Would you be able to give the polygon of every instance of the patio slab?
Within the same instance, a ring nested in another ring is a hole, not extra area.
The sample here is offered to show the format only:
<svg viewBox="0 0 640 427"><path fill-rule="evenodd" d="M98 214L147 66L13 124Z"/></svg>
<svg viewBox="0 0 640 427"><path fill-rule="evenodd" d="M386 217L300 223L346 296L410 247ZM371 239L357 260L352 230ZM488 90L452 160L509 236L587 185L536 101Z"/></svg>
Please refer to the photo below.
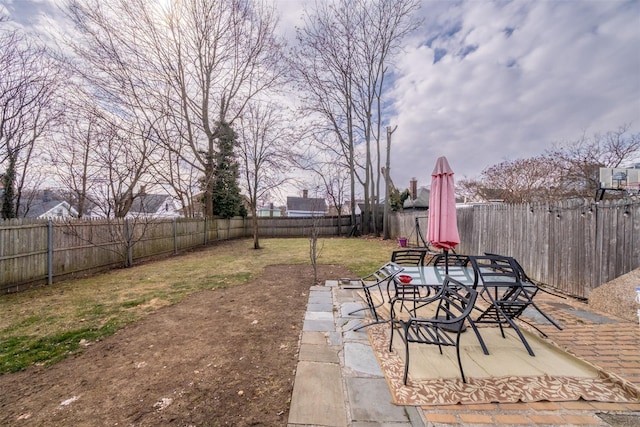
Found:
<svg viewBox="0 0 640 427"><path fill-rule="evenodd" d="M324 363L301 361L298 364L290 409L288 426L307 426L311 425L322 426L348 426L347 417L342 385L342 375L340 365L336 363Z"/></svg>
<svg viewBox="0 0 640 427"><path fill-rule="evenodd" d="M334 347L331 347L325 344L319 345L302 344L300 348L299 356L299 360L303 361L324 362L330 363L339 364L338 350Z"/></svg>
<svg viewBox="0 0 640 427"><path fill-rule="evenodd" d="M345 342L344 347L344 365L348 372L354 372L353 376L360 375L374 376L382 378L383 374L381 370L377 359L371 347L368 343L354 342Z"/></svg>
<svg viewBox="0 0 640 427"><path fill-rule="evenodd" d="M409 423L409 419L405 412L405 408L391 403L391 396L384 378L347 378L346 383L352 418L353 422L374 422L386 424L387 423Z"/></svg>
<svg viewBox="0 0 640 427"><path fill-rule="evenodd" d="M303 331L329 332L334 330L334 324L333 320L305 320L303 324Z"/></svg>

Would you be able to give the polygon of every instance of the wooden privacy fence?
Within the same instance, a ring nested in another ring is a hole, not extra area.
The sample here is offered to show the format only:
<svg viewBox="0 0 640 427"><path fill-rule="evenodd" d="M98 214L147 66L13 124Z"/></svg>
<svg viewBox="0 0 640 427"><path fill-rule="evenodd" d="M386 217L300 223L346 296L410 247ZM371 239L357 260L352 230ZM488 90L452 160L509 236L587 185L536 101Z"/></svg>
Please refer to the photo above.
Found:
<svg viewBox="0 0 640 427"><path fill-rule="evenodd" d="M252 236L251 218L239 218L228 219L182 218L163 220L133 219L121 220L72 220L62 221L40 220L13 220L0 222L0 293L17 292L36 283L53 283L54 278L98 271L132 264L136 261L159 255L176 253L213 242ZM311 229L317 227L320 236L338 236L338 224L343 235L350 229L350 217L324 217L320 218L258 218L260 237L308 237Z"/></svg>
<svg viewBox="0 0 640 427"><path fill-rule="evenodd" d="M261 217L258 219L259 223L259 237L309 237L312 229L317 229L319 236L330 236L345 235L349 232L351 225L351 218L348 216L329 216L325 217L308 217L304 218L298 217ZM247 223L250 228L251 219L247 219ZM252 235L250 229L247 235Z"/></svg>
<svg viewBox="0 0 640 427"><path fill-rule="evenodd" d="M585 200L535 205L478 205L459 208L457 212L461 243L456 249L459 253L472 254L491 252L514 256L521 262L531 277L573 295L586 298L592 289L640 266L640 202L606 201L597 203ZM12 220L0 223L0 293L19 291L32 283L52 283L55 278L82 273L87 273L131 264L135 261L159 255L176 253L216 241L252 236L251 218L213 219L181 219L146 221L141 220L41 221ZM258 218L260 237L308 237L315 226L321 236L347 235L352 227L350 216L317 218L264 217ZM392 213L389 223L392 238L406 237L412 246L421 246L427 230L427 211Z"/></svg>
<svg viewBox="0 0 640 427"><path fill-rule="evenodd" d="M640 266L640 202L606 200L598 203L588 200L575 200L549 204L505 205L501 204L471 205L457 208L457 216L461 242L455 250L459 253L477 255L487 252L509 255L517 258L532 278L575 296L587 298L591 290ZM425 239L427 227L427 211L395 213L392 228L395 237L401 235L408 238L410 245L420 241L416 228L416 218Z"/></svg>

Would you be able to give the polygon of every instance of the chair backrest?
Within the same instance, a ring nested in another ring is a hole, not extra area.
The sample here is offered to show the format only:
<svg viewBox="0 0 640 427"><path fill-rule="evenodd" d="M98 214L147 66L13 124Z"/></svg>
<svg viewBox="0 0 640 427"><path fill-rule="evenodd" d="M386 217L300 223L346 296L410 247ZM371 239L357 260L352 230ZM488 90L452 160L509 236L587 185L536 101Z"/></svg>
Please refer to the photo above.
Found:
<svg viewBox="0 0 640 427"><path fill-rule="evenodd" d="M512 260L520 276L521 281L526 282L534 283L532 279L529 278L520 263L514 258L509 256L501 255L493 253L485 252L485 256L489 256L501 258Z"/></svg>
<svg viewBox="0 0 640 427"><path fill-rule="evenodd" d="M465 267L470 265L470 257L466 255L456 254L449 254L440 253L433 256L428 264L435 266L446 266L444 265L452 266L456 266Z"/></svg>
<svg viewBox="0 0 640 427"><path fill-rule="evenodd" d="M530 302L532 297L535 292L532 288L524 286L521 280L521 273L513 258L494 255L486 255L484 256L476 256L470 257L471 263L485 292L489 294L493 300L500 301L512 301L521 300Z"/></svg>
<svg viewBox="0 0 640 427"><path fill-rule="evenodd" d="M425 256L427 252L425 250L415 249L404 249L402 250L396 250L392 252L391 261L392 262L398 265L413 266L422 266L424 263Z"/></svg>
<svg viewBox="0 0 640 427"><path fill-rule="evenodd" d="M389 282L397 275L404 270L401 266L394 262L388 262L372 273L360 279L363 283L375 282L373 283L381 284L385 282Z"/></svg>
<svg viewBox="0 0 640 427"><path fill-rule="evenodd" d="M528 289L532 297L535 295L540 288L538 287L537 283L532 280L526 273L524 269L520 263L513 257L490 253L485 252L486 256L501 258L505 260L509 260L515 268L520 280L524 286Z"/></svg>
<svg viewBox="0 0 640 427"><path fill-rule="evenodd" d="M436 318L444 317L453 324L460 320L466 318L471 312L474 307L478 294L476 290L449 276L446 276L441 289L438 293L440 297L438 308L436 314Z"/></svg>
<svg viewBox="0 0 640 427"><path fill-rule="evenodd" d="M520 273L510 257L507 257L495 255L485 255L483 256L474 256L470 257L470 261L473 267L478 273L482 279L486 279L487 283L504 284L509 284L515 282L520 282Z"/></svg>

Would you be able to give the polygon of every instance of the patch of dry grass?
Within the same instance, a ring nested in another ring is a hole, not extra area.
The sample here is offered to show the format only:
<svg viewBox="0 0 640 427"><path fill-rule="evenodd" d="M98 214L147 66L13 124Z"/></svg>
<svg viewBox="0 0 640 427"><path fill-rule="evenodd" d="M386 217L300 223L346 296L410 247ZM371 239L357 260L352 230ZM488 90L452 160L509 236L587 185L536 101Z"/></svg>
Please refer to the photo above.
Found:
<svg viewBox="0 0 640 427"><path fill-rule="evenodd" d="M262 250L252 249L252 240L244 239L217 243L201 250L81 279L71 280L17 294L0 296L0 373L23 369L33 363L49 363L60 359L77 348L81 340L92 341L113 333L123 326L161 307L179 302L193 292L245 283L260 275L265 266L277 264L300 264L311 268L308 239L261 239ZM387 261L396 243L377 239L358 239L331 238L318 240L319 256L318 263L345 265L357 276L365 275Z"/></svg>

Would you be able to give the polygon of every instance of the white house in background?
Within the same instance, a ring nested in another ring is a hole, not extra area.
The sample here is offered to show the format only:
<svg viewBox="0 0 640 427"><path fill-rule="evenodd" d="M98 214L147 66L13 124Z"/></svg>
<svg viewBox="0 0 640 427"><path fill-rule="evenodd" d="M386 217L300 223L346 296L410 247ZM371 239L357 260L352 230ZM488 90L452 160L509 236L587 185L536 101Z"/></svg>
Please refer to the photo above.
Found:
<svg viewBox="0 0 640 427"><path fill-rule="evenodd" d="M165 194L150 194L144 193L139 195L135 198L129 211L126 217L131 218L135 217L164 218L170 218L181 217L182 214L179 208L177 208L174 198Z"/></svg>
<svg viewBox="0 0 640 427"><path fill-rule="evenodd" d="M17 213L19 218L63 219L62 218L78 217L78 213L76 209L71 206L69 202L52 190L46 189L44 190L39 190L28 193L23 193L21 203Z"/></svg>
<svg viewBox="0 0 640 427"><path fill-rule="evenodd" d="M293 197L291 196L287 197L287 202L286 206L287 216L292 217L326 216L327 210L327 205L325 199L321 198L308 198L308 190L303 190L303 197Z"/></svg>
<svg viewBox="0 0 640 427"><path fill-rule="evenodd" d="M256 215L259 217L282 217L284 209L283 207L275 207L273 203L269 203L271 204L260 207L256 209Z"/></svg>

